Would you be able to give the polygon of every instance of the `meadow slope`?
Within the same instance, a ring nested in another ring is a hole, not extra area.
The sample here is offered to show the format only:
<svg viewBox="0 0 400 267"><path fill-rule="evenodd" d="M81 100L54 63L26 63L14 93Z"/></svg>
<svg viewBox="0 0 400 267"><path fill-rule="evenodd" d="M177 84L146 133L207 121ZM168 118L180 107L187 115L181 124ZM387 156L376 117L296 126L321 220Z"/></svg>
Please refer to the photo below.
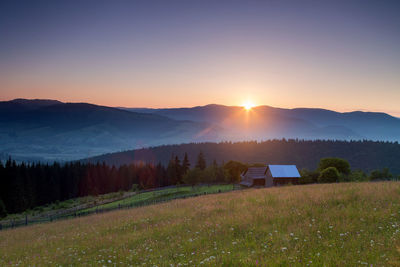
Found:
<svg viewBox="0 0 400 267"><path fill-rule="evenodd" d="M156 205L107 213L74 219L10 230L0 231L0 266L17 265L53 266L58 265L153 266L201 265L206 266L254 266L299 265L354 266L358 265L389 266L400 266L400 182L380 182L378 183L349 183L282 187L265 189L253 189L173 201Z"/></svg>

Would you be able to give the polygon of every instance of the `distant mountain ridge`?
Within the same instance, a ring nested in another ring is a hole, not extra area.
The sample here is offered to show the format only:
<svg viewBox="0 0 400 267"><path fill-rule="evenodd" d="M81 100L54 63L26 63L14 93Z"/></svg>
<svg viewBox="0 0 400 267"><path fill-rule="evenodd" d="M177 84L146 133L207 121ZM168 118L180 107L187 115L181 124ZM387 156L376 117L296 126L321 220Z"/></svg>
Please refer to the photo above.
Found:
<svg viewBox="0 0 400 267"><path fill-rule="evenodd" d="M240 107L236 107L217 105L211 105L188 108L154 109L141 109L141 112L156 114L176 119L182 119L221 124L232 130L232 128L237 131L234 126L236 121L243 121L239 126L247 125L243 122L247 117L249 126L255 129L249 139L264 140L270 138L279 138L324 139L357 140L364 139L373 140L396 141L400 141L400 119L389 115L385 113L356 111L342 113L324 109L302 108L288 109L269 107L271 106L260 106L253 108L249 113ZM234 140L240 140L234 136L230 136ZM266 127L260 129L260 125L265 125ZM134 111L137 109L124 109Z"/></svg>
<svg viewBox="0 0 400 267"><path fill-rule="evenodd" d="M156 145L180 142L203 141L213 134L213 127L206 123L186 121L179 121L155 114L129 112L114 108L84 103L45 102L36 100L28 101L10 101L0 102L0 153L3 158L9 155L22 160L72 160L110 152ZM211 129L206 133L199 135L205 129Z"/></svg>
<svg viewBox="0 0 400 267"><path fill-rule="evenodd" d="M167 144L177 144L195 142L207 142L261 140L288 138L308 139L364 140L400 141L400 120L385 113L361 112L353 112L341 113L329 110L300 108L294 109L286 109L263 106L256 107L248 112L241 107L218 105L214 104L189 108L152 109L142 108L116 108L83 103L65 103L55 100L39 100L16 99L11 101L0 102L0 159L10 155L17 159L26 160L71 160L90 157L101 154Z"/></svg>

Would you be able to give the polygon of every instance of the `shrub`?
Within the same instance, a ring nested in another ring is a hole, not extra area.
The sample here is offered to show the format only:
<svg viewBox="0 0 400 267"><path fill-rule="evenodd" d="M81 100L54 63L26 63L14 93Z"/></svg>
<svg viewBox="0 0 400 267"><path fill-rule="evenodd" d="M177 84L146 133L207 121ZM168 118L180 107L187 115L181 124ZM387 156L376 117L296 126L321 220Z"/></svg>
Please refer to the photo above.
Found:
<svg viewBox="0 0 400 267"><path fill-rule="evenodd" d="M350 165L348 161L340 158L324 158L320 160L320 161L318 170L321 172L326 169L330 167L335 167L339 173L345 174L346 175L350 174L351 170Z"/></svg>
<svg viewBox="0 0 400 267"><path fill-rule="evenodd" d="M229 180L229 176L226 170L222 167L215 165L211 165L204 170L202 174L199 178L198 182L205 183L225 182L228 182Z"/></svg>
<svg viewBox="0 0 400 267"><path fill-rule="evenodd" d="M393 175L390 172L388 168L385 168L381 170L374 170L370 173L370 177L368 177L372 180L391 180L393 179Z"/></svg>
<svg viewBox="0 0 400 267"><path fill-rule="evenodd" d="M361 170L354 170L356 171L352 171L351 173L345 181L368 181L369 179L366 173Z"/></svg>
<svg viewBox="0 0 400 267"><path fill-rule="evenodd" d="M205 171L202 170L198 168L195 168L190 170L184 175L183 179L184 183L194 186L195 185L199 182L202 181L204 181L205 177Z"/></svg>
<svg viewBox="0 0 400 267"><path fill-rule="evenodd" d="M133 184L131 190L132 192L136 192L139 191L139 185L137 184Z"/></svg>
<svg viewBox="0 0 400 267"><path fill-rule="evenodd" d="M225 168L229 175L229 182L234 182L232 183L239 182L240 182L240 174L246 170L247 168L248 167L244 164L240 162L236 161L228 161L224 166L224 170Z"/></svg>
<svg viewBox="0 0 400 267"><path fill-rule="evenodd" d="M301 177L299 181L300 184L304 184L317 183L318 181L319 175L320 175L318 171L310 171L307 169L303 169L299 171L301 172L300 173Z"/></svg>
<svg viewBox="0 0 400 267"><path fill-rule="evenodd" d="M202 172L204 172L202 176L203 180L201 180L198 182L205 183L212 183L216 182L217 178L216 176L217 168L216 168L213 166L209 166Z"/></svg>
<svg viewBox="0 0 400 267"><path fill-rule="evenodd" d="M334 167L329 167L321 171L320 175L318 178L318 182L321 183L333 183L338 181L340 176L340 174L338 170Z"/></svg>

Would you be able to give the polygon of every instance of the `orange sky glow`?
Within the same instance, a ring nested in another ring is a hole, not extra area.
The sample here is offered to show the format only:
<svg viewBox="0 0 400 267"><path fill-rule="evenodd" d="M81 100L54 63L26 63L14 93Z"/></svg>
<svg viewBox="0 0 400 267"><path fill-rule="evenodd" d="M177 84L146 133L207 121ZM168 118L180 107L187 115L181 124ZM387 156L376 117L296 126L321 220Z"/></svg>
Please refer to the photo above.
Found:
<svg viewBox="0 0 400 267"><path fill-rule="evenodd" d="M248 3L239 1L228 5L218 1L208 3L187 1L172 3L165 5L165 1L145 2L107 2L103 5L81 4L79 9L72 1L47 4L41 7L12 1L0 8L0 100L8 100L16 98L41 99L55 99L66 102L85 102L110 106L162 108L199 106L208 104L241 105L247 102L285 108L305 107L330 109L342 112L358 110L386 112L400 117L400 21L397 10L398 5L385 5L375 2L350 3L328 2L271 1Z"/></svg>

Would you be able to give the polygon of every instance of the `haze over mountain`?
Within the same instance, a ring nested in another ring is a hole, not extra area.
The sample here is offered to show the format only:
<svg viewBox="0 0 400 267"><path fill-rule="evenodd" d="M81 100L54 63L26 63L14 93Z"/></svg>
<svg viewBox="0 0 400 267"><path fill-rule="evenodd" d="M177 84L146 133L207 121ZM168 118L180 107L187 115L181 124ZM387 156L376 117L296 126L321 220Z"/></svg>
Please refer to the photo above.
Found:
<svg viewBox="0 0 400 267"><path fill-rule="evenodd" d="M179 120L189 120L199 122L206 122L220 125L225 130L224 135L228 140L241 140L246 139L263 140L273 138L327 139L352 140L357 140L364 139L373 140L396 141L400 140L400 119L396 118L385 113L356 111L342 113L324 109L304 108L286 109L267 106L259 106L247 111L240 107L217 105L211 105L188 108L154 109L146 109L124 108L127 110L160 115Z"/></svg>
<svg viewBox="0 0 400 267"><path fill-rule="evenodd" d="M168 143L199 141L208 140L213 133L212 127L206 123L173 120L159 115L124 111L119 109L83 103L64 103L46 100L16 100L5 102L0 102L0 150L3 158L10 155L17 159L38 160L72 160L110 152ZM200 134L204 129L209 129L206 135Z"/></svg>
<svg viewBox="0 0 400 267"><path fill-rule="evenodd" d="M193 142L216 141L264 140L276 138L321 139L357 140L364 139L390 141L400 141L400 120L384 113L360 112L341 113L320 109L285 109L261 106L246 111L243 107L211 105L189 108L155 109L116 108L83 103L64 103L53 100L36 100L16 99L16 100L0 102L0 154L3 159L10 155L19 160L70 160L84 158L106 153L152 146Z"/></svg>

